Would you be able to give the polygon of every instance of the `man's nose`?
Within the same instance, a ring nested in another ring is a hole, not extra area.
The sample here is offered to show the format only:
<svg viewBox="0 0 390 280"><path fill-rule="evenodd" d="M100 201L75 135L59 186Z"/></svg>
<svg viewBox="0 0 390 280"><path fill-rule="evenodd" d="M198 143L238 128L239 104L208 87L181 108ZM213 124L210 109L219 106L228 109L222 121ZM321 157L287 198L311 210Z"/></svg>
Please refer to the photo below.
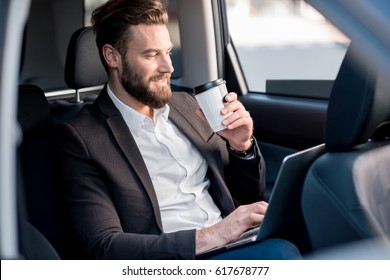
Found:
<svg viewBox="0 0 390 280"><path fill-rule="evenodd" d="M160 62L159 71L163 73L173 73L174 70L171 59L169 54L165 54L167 55L164 55Z"/></svg>

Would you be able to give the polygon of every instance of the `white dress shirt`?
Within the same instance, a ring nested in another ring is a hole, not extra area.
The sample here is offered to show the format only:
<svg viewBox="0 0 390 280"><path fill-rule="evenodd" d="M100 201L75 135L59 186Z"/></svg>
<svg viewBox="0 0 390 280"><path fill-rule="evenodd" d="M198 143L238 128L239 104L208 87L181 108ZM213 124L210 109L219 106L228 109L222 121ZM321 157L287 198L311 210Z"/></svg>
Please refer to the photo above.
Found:
<svg viewBox="0 0 390 280"><path fill-rule="evenodd" d="M107 92L121 113L133 136L142 155L151 178L159 204L164 232L172 232L182 230L208 227L222 220L221 213L208 192L210 182L206 175L208 168L207 163L190 141L168 118L170 107L167 105L161 109L154 109L154 120L136 111L123 103L114 95L109 86L107 86Z"/></svg>

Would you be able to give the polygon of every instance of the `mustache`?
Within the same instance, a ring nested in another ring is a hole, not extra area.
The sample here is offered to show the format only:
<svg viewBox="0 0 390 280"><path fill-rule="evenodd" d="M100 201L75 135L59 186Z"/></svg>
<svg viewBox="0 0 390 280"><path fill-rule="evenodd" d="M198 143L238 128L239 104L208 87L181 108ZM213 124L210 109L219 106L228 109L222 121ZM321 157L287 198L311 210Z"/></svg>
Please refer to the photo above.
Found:
<svg viewBox="0 0 390 280"><path fill-rule="evenodd" d="M150 81L156 81L164 79L166 79L170 80L171 76L171 74L163 74L155 76L154 76L150 78Z"/></svg>

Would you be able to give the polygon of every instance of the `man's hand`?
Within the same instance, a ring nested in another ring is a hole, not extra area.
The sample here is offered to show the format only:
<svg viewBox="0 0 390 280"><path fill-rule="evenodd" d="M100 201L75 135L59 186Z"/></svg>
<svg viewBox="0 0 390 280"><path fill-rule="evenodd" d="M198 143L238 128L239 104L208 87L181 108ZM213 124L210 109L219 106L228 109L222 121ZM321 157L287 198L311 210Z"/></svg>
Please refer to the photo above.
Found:
<svg viewBox="0 0 390 280"><path fill-rule="evenodd" d="M196 253L198 254L213 248L224 245L236 239L249 228L257 226L263 221L268 205L264 200L260 202L256 202L248 205L243 205L239 207L228 216L220 222L210 227L196 231Z"/></svg>
<svg viewBox="0 0 390 280"><path fill-rule="evenodd" d="M223 115L231 114L225 118L222 123L227 128L217 133L228 141L230 146L235 150L240 151L247 150L251 145L251 138L253 130L253 121L249 113L242 104L242 103L237 100L237 93L231 92L225 96L225 105L221 112L222 116ZM202 111L200 110L196 113L201 117L206 120L206 119Z"/></svg>
<svg viewBox="0 0 390 280"><path fill-rule="evenodd" d="M231 113L228 117L224 119L222 123L227 129L217 132L228 141L230 146L235 150L241 151L248 149L251 145L251 140L250 138L253 132L253 121L249 113L242 104L242 103L237 100L237 93L232 92L225 96L225 100L226 102L225 106L221 111L221 115L227 115Z"/></svg>

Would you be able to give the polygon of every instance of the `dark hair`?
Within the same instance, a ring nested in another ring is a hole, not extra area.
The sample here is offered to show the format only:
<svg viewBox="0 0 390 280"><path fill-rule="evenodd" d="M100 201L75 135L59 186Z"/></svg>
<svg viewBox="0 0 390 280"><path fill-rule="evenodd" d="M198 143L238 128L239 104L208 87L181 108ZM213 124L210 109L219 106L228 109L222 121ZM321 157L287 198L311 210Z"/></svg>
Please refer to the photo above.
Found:
<svg viewBox="0 0 390 280"><path fill-rule="evenodd" d="M168 20L168 16L166 10L161 2L157 0L109 0L94 10L92 14L91 21L96 37L96 41L100 57L105 68L108 72L108 67L102 54L102 48L105 44L109 44L118 50L122 57L126 56L127 43L133 38L129 27L132 25L144 24L148 25L161 24L167 24Z"/></svg>

